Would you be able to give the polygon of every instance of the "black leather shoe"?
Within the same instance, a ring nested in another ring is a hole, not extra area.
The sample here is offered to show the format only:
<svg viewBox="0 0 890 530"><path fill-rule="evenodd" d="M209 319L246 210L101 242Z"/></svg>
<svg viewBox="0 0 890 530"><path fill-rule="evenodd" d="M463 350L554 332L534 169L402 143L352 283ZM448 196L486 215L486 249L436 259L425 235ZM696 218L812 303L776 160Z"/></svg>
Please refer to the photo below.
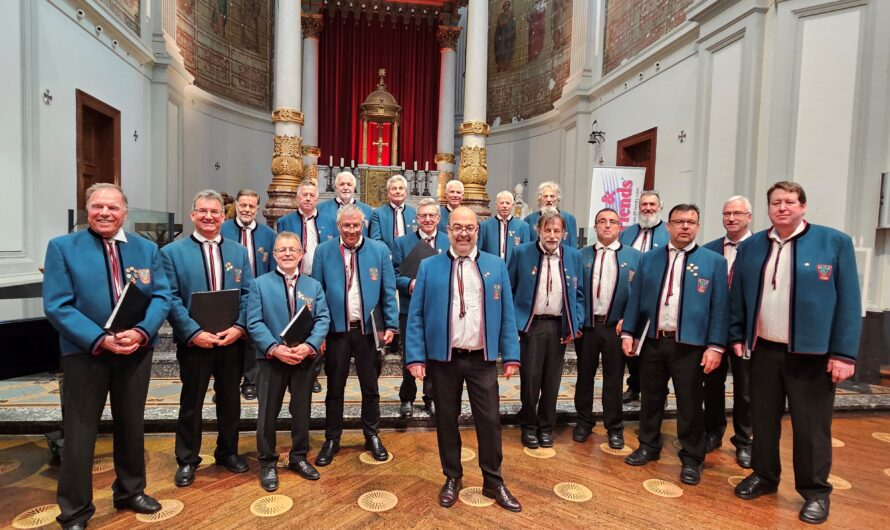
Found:
<svg viewBox="0 0 890 530"><path fill-rule="evenodd" d="M435 409L434 402L430 400L428 401L424 401L424 405L423 409L430 417L434 417L435 415Z"/></svg>
<svg viewBox="0 0 890 530"><path fill-rule="evenodd" d="M591 435L592 429L586 426L581 424L577 424L573 429L572 437L575 442L582 443L586 442L590 435Z"/></svg>
<svg viewBox="0 0 890 530"><path fill-rule="evenodd" d="M379 437L379 436L374 435L366 438L364 445L365 449L369 450L376 461L385 461L389 458L389 454Z"/></svg>
<svg viewBox="0 0 890 530"><path fill-rule="evenodd" d="M268 492L273 492L278 489L279 485L278 473L276 467L262 467L260 471L260 484L263 489Z"/></svg>
<svg viewBox="0 0 890 530"><path fill-rule="evenodd" d="M322 391L322 387L318 379L317 378L314 380L312 392L315 393L321 393Z"/></svg>
<svg viewBox="0 0 890 530"><path fill-rule="evenodd" d="M315 460L315 465L320 466L327 466L333 461L334 455L338 453L340 449L340 445L339 440L332 440L330 439L325 441Z"/></svg>
<svg viewBox="0 0 890 530"><path fill-rule="evenodd" d="M622 449L625 444L623 432L612 432L608 434L608 444L611 449Z"/></svg>
<svg viewBox="0 0 890 530"><path fill-rule="evenodd" d="M708 433L706 436L705 450L706 454L712 452L718 448L722 446L722 437L714 433Z"/></svg>
<svg viewBox="0 0 890 530"><path fill-rule="evenodd" d="M294 461L290 461L288 467L291 470L295 472L305 479L310 480L317 480L321 477L319 473L305 458Z"/></svg>
<svg viewBox="0 0 890 530"><path fill-rule="evenodd" d="M749 500L757 498L763 495L776 493L778 489L778 485L769 483L755 473L752 473L736 486L734 491L736 496L745 500Z"/></svg>
<svg viewBox="0 0 890 530"><path fill-rule="evenodd" d="M185 487L189 486L194 482L196 466L192 464L180 465L175 474L174 480L176 487Z"/></svg>
<svg viewBox="0 0 890 530"><path fill-rule="evenodd" d="M523 430L521 433L521 442L523 446L528 448L535 449L540 447L539 439L535 433L529 432Z"/></svg>
<svg viewBox="0 0 890 530"><path fill-rule="evenodd" d="M749 446L741 446L736 449L736 458L737 464L741 467L745 469L750 469L752 466L752 448Z"/></svg>
<svg viewBox="0 0 890 530"><path fill-rule="evenodd" d="M499 506L513 512L521 512L521 506L517 499L511 494L503 483L492 489L482 488L482 494L486 497L494 499Z"/></svg>
<svg viewBox="0 0 890 530"><path fill-rule="evenodd" d="M257 399L257 390L255 385L251 384L246 384L241 386L241 394L245 400L253 400Z"/></svg>
<svg viewBox="0 0 890 530"><path fill-rule="evenodd" d="M640 397L640 393L629 389L623 393L622 398L622 404L626 404L630 403L634 401L639 401Z"/></svg>
<svg viewBox="0 0 890 530"><path fill-rule="evenodd" d="M829 515L830 498L826 497L824 498L806 499L799 515L799 519L805 523L814 524L820 524L826 521Z"/></svg>
<svg viewBox="0 0 890 530"><path fill-rule="evenodd" d="M249 469L248 464L244 461L242 457L236 454L233 454L226 457L221 460L217 460L214 464L222 466L232 473L246 473Z"/></svg>
<svg viewBox="0 0 890 530"><path fill-rule="evenodd" d="M448 477L441 489L439 495L439 504L444 507L449 508L453 506L457 501L459 492L463 488L461 479L459 479Z"/></svg>
<svg viewBox="0 0 890 530"><path fill-rule="evenodd" d="M625 458L625 463L632 466L641 466L647 464L648 462L658 460L660 457L660 451L655 451L644 447L640 447Z"/></svg>
<svg viewBox="0 0 890 530"><path fill-rule="evenodd" d="M72 525L63 527L63 530L83 530L87 527L87 523L77 523Z"/></svg>
<svg viewBox="0 0 890 530"><path fill-rule="evenodd" d="M121 500L116 500L113 502L115 509L127 509L140 514L152 514L160 511L162 507L158 501L151 497L143 493L127 499Z"/></svg>
<svg viewBox="0 0 890 530"><path fill-rule="evenodd" d="M547 448L553 448L553 441L552 432L541 431L538 436L540 447Z"/></svg>
<svg viewBox="0 0 890 530"><path fill-rule="evenodd" d="M413 407L411 401L402 401L399 408L400 418L409 418L413 417Z"/></svg>
<svg viewBox="0 0 890 530"><path fill-rule="evenodd" d="M701 478L702 465L688 464L683 463L681 468L680 477L681 482L691 485L696 485L700 482Z"/></svg>

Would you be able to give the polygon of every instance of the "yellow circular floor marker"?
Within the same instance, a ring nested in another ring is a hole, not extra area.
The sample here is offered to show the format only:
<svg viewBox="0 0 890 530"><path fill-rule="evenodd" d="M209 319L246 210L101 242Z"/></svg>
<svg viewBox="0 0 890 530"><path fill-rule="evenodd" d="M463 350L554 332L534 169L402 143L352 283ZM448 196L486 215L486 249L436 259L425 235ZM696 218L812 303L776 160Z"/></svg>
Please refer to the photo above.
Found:
<svg viewBox="0 0 890 530"><path fill-rule="evenodd" d="M600 449L604 452L611 455L622 456L628 455L632 453L632 449L626 445L619 449L614 449L610 447L608 443L605 442L600 444Z"/></svg>
<svg viewBox="0 0 890 530"><path fill-rule="evenodd" d="M458 497L461 502L473 507L485 507L493 505L495 501L493 499L486 497L482 494L482 487L468 487L460 490Z"/></svg>
<svg viewBox="0 0 890 530"><path fill-rule="evenodd" d="M683 495L683 491L682 488L670 482L660 479L651 479L644 481L643 486L649 492L660 497L673 498L679 497Z"/></svg>
<svg viewBox="0 0 890 530"><path fill-rule="evenodd" d="M837 438L832 437L831 442L832 447L843 447L847 444L841 440Z"/></svg>
<svg viewBox="0 0 890 530"><path fill-rule="evenodd" d="M573 502L585 502L591 500L593 497L592 491L585 486L575 483L564 482L557 484L554 488L554 493L561 498Z"/></svg>
<svg viewBox="0 0 890 530"><path fill-rule="evenodd" d="M832 485L834 489L841 490L848 490L853 488L852 484L848 481L836 475L830 474L828 478L828 482Z"/></svg>
<svg viewBox="0 0 890 530"><path fill-rule="evenodd" d="M464 462L472 460L476 457L476 453L472 449L466 448L461 448L461 459L460 457L461 462Z"/></svg>
<svg viewBox="0 0 890 530"><path fill-rule="evenodd" d="M395 507L398 502L396 495L390 492L381 490L375 490L362 494L358 499L358 505L363 509L370 512L382 512L387 511Z"/></svg>
<svg viewBox="0 0 890 530"><path fill-rule="evenodd" d="M114 468L114 464L113 457L108 456L106 457L99 457L94 459L92 470L92 473L95 474L103 473L111 470Z"/></svg>
<svg viewBox="0 0 890 530"><path fill-rule="evenodd" d="M293 507L293 501L290 497L283 495L270 495L258 499L251 504L250 509L251 513L259 517L274 517L287 512Z"/></svg>
<svg viewBox="0 0 890 530"><path fill-rule="evenodd" d="M58 504L48 504L32 508L20 514L13 519L12 524L13 528L22 529L30 529L45 526L54 523L56 518L61 512Z"/></svg>
<svg viewBox="0 0 890 530"><path fill-rule="evenodd" d="M890 442L890 433L876 432L875 432L871 435L876 439L885 442Z"/></svg>
<svg viewBox="0 0 890 530"><path fill-rule="evenodd" d="M890 476L890 468L885 468L883 471L885 475Z"/></svg>
<svg viewBox="0 0 890 530"><path fill-rule="evenodd" d="M22 465L21 461L13 459L0 459L0 475L10 473L16 470Z"/></svg>
<svg viewBox="0 0 890 530"><path fill-rule="evenodd" d="M380 465L385 464L393 460L393 454L390 452L386 461L379 461L374 458L370 451L365 451L359 455L359 460L363 463L371 465Z"/></svg>
<svg viewBox="0 0 890 530"><path fill-rule="evenodd" d="M199 468L214 465L216 461L215 457L212 455L204 454L200 454L198 458L201 458L201 463L197 467Z"/></svg>
<svg viewBox="0 0 890 530"><path fill-rule="evenodd" d="M542 459L553 458L556 454L555 449L551 448L544 448L530 449L532 448L524 448L524 453L529 456Z"/></svg>
<svg viewBox="0 0 890 530"><path fill-rule="evenodd" d="M736 487L740 482L746 478L745 476L739 475L735 475L737 476L732 476L728 477L727 481L732 487Z"/></svg>
<svg viewBox="0 0 890 530"><path fill-rule="evenodd" d="M172 518L180 514L184 510L184 505L181 501L173 499L165 499L158 502L161 504L161 510L152 514L137 514L136 519L141 522L152 523L164 521Z"/></svg>
<svg viewBox="0 0 890 530"><path fill-rule="evenodd" d="M285 453L280 453L279 458L277 462L276 467L281 468L286 468L289 464L290 463L289 458L289 453L287 452L283 452Z"/></svg>

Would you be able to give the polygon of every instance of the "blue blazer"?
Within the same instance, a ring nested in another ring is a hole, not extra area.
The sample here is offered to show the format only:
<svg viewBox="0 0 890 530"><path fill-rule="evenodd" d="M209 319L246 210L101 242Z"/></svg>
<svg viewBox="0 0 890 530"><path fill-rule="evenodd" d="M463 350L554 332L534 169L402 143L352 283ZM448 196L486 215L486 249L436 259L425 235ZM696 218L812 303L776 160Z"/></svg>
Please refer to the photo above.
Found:
<svg viewBox="0 0 890 530"><path fill-rule="evenodd" d="M258 277L251 288L248 300L247 315L248 331L256 346L256 358L267 358L271 349L282 343L280 335L290 321L289 306L286 288L286 279L276 270ZM295 289L295 311L299 312L304 306L314 315L314 323L311 334L305 342L318 353L329 329L330 317L324 294L320 285L316 280L304 274L300 274Z"/></svg>
<svg viewBox="0 0 890 530"><path fill-rule="evenodd" d="M440 220L438 226L438 230L442 232L447 234L448 219L451 212L448 209L447 205L441 205L440 208Z"/></svg>
<svg viewBox="0 0 890 530"><path fill-rule="evenodd" d="M666 247L670 241L670 237L664 221L660 221L652 230L652 240L651 250ZM619 241L624 245L632 247L635 240L640 233L641 229L639 224L634 224L625 228L619 235ZM722 251L719 253L722 255Z"/></svg>
<svg viewBox="0 0 890 530"><path fill-rule="evenodd" d="M560 215L565 219L566 229L566 234L564 238L564 243L573 248L577 248L577 236L578 234L576 218L570 213L563 210L559 210ZM530 241L537 241L538 235L536 226L541 215L540 211L535 211L525 217L524 221L529 225Z"/></svg>
<svg viewBox="0 0 890 530"><path fill-rule="evenodd" d="M825 354L855 360L858 352L861 330L861 296L854 250L850 236L832 228L808 223L803 232L789 240L792 261L791 276L792 294L788 351L792 353ZM767 229L751 236L739 250L734 264L731 302L730 343L744 343L753 351L757 338L756 333L766 265L771 247Z"/></svg>
<svg viewBox="0 0 890 530"><path fill-rule="evenodd" d="M253 232L253 236L255 256L254 260L256 267L255 277L266 273L275 270L277 265L273 254L274 244L276 236L276 232L269 227L258 222ZM231 219L224 222L221 229L221 234L223 238L232 240L236 242L241 242L241 230L235 220Z"/></svg>
<svg viewBox="0 0 890 530"><path fill-rule="evenodd" d="M369 232L371 238L385 243L394 252L393 227L395 213L389 202L375 209L372 215L370 223ZM405 236L417 230L416 213L416 209L410 205L404 204L403 214L405 223Z"/></svg>
<svg viewBox="0 0 890 530"><path fill-rule="evenodd" d="M192 292L209 291L209 273L206 269L201 243L191 235L164 246L161 250L165 271L170 282L173 295L168 319L173 329L176 341L181 344L188 344L202 330L199 325L189 314ZM254 281L246 249L237 242L223 238L219 246L224 270L224 280L221 290L232 289L240 289L240 313L235 325L247 331L246 318L247 300L251 286Z"/></svg>
<svg viewBox="0 0 890 530"><path fill-rule="evenodd" d="M323 215L319 209L315 220L315 224L318 234L318 243L320 244L328 240L339 238L339 234L335 218L328 215ZM278 234L285 231L294 232L303 242L303 219L301 211L297 210L280 218L277 222L277 228Z"/></svg>
<svg viewBox="0 0 890 530"><path fill-rule="evenodd" d="M363 237L356 256L356 262L363 315L362 324L362 332L366 334L371 332L371 315L377 304L381 305L385 329L398 330L398 309L395 295L396 287L391 255L390 251L383 243ZM348 316L346 312L346 282L344 262L339 239L325 241L316 248L311 276L319 282L326 295L327 304L331 314L330 332L348 332Z"/></svg>
<svg viewBox="0 0 890 530"><path fill-rule="evenodd" d="M414 248L421 240L422 233L418 230L417 232L407 234L396 239L393 251L393 264L395 271L397 288L399 293L399 309L400 315L407 315L408 313L410 298L409 289L411 278L400 275L399 268L402 262L411 252ZM439 230L437 230L435 242L435 247L440 253L447 251L450 246L450 242L446 234Z"/></svg>
<svg viewBox="0 0 890 530"><path fill-rule="evenodd" d="M331 218L336 225L336 217L340 206L336 199L328 199L317 204L317 209L319 213L319 216L323 215ZM369 226L373 213L371 208L368 204L364 203L356 198L354 204L360 208L364 214L363 236L368 237L369 235Z"/></svg>
<svg viewBox="0 0 890 530"><path fill-rule="evenodd" d="M614 326L623 318L629 297L631 285L639 265L643 253L629 246L621 245L614 254L618 273L617 281L612 296L606 320L606 325ZM584 299L587 303L584 323L584 327L594 327L594 294L592 290L594 266L596 255L595 245L585 247L581 251L583 269L583 279Z"/></svg>
<svg viewBox="0 0 890 530"><path fill-rule="evenodd" d="M115 305L112 292L107 254L101 236L88 230L56 237L48 242L44 264L43 305L45 316L59 333L61 355L93 352L98 344L107 334L103 328ZM133 233L126 233L127 243L118 242L118 251L122 281L131 282L151 299L142 321L135 326L149 338L149 345L154 346L157 341L157 332L167 316L172 296L169 283L164 271L157 244Z"/></svg>
<svg viewBox="0 0 890 530"><path fill-rule="evenodd" d="M509 263L514 253L515 248L524 243L530 241L530 226L524 221L514 216L507 224L506 261ZM481 223L478 244L480 250L499 256L500 234L500 222L498 218L493 217Z"/></svg>
<svg viewBox="0 0 890 530"><path fill-rule="evenodd" d="M544 272L543 264L544 254L538 242L529 242L518 247L515 251L512 260L508 263L508 267L513 294L517 324L520 330L527 332L533 320L534 304L539 282ZM563 270L563 308L562 329L563 337L574 337L581 328L585 319L585 307L582 281L582 260L580 251L563 243L561 246L562 254L559 267Z"/></svg>
<svg viewBox="0 0 890 530"><path fill-rule="evenodd" d="M451 362L451 314L452 288L456 262L448 251L421 261L410 304L406 332L406 366L417 364L426 364L428 360ZM483 306L484 358L488 361L495 362L499 351L504 364L520 364L518 335L508 274L505 262L498 257L478 251L475 264L481 276L484 288Z"/></svg>
<svg viewBox="0 0 890 530"><path fill-rule="evenodd" d="M726 260L722 256L696 245L686 256L686 265L680 284L682 293L678 315L677 342L696 346L714 346L725 349L727 343L728 317L728 293ZM643 254L631 286L631 291L623 322L622 333L628 333L637 339L641 338L645 325L649 323L647 338L655 338L658 328L658 314L665 274L669 265L668 249L665 245Z"/></svg>

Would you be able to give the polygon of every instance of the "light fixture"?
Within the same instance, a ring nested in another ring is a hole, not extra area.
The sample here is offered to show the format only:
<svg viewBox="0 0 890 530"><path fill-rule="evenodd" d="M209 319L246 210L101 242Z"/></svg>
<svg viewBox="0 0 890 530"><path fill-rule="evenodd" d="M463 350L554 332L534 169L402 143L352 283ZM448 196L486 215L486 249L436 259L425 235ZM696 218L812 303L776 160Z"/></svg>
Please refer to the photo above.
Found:
<svg viewBox="0 0 890 530"><path fill-rule="evenodd" d="M598 123L596 119L592 124L592 130L589 136L588 143L595 144L604 143L605 139L605 131L597 130Z"/></svg>

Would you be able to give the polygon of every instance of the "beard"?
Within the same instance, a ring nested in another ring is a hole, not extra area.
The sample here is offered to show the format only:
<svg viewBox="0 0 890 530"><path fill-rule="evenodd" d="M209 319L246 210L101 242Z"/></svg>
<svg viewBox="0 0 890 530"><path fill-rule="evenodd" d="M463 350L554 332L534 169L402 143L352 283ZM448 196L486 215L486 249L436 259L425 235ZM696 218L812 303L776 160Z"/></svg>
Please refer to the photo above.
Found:
<svg viewBox="0 0 890 530"><path fill-rule="evenodd" d="M657 225L660 221L657 212L652 214L640 214L639 216L638 223L641 228L651 228Z"/></svg>

